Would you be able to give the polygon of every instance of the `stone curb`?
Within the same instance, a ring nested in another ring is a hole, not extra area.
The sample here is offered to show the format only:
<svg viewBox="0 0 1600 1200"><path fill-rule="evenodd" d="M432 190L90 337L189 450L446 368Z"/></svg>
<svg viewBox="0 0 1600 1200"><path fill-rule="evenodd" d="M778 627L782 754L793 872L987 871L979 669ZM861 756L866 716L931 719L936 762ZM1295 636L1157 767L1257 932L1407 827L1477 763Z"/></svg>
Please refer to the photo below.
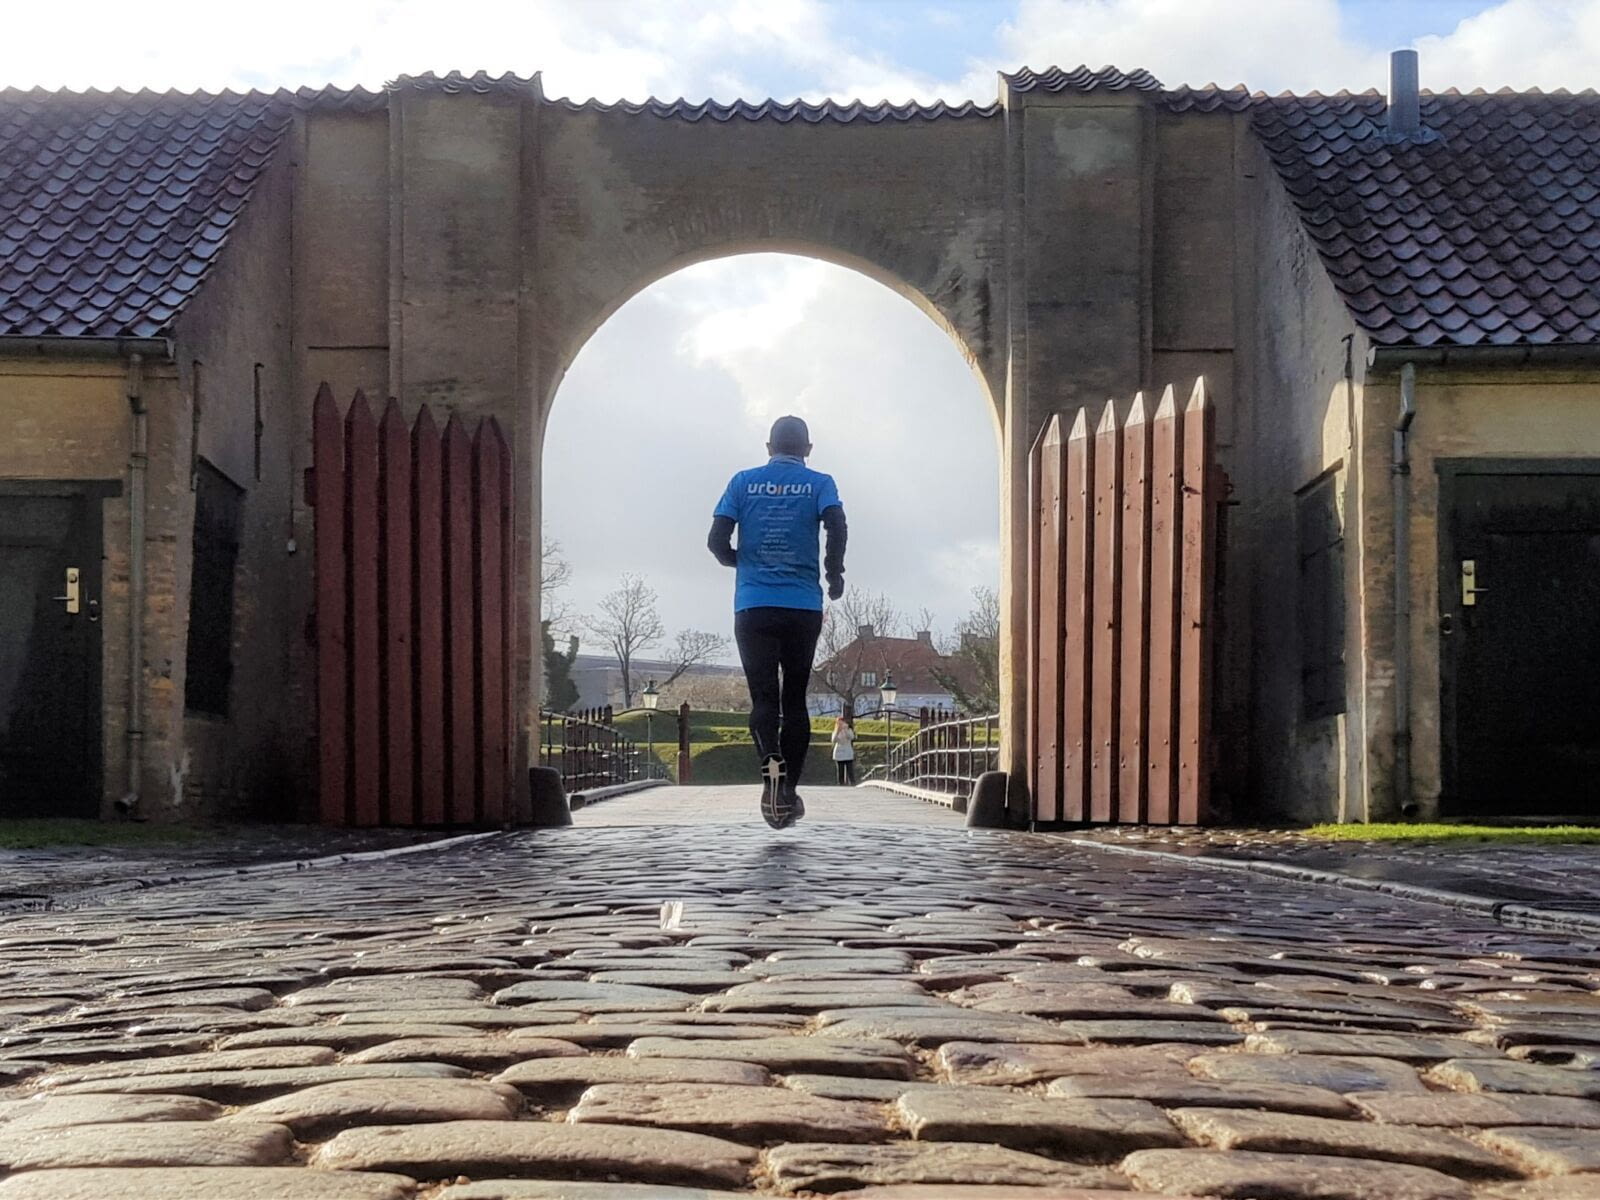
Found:
<svg viewBox="0 0 1600 1200"><path fill-rule="evenodd" d="M354 852L305 859L287 859L235 867L213 868L186 873L139 878L34 899L0 902L0 916L34 912L63 911L89 906L127 893L222 878L252 877L375 861L454 848L504 836L504 831L490 830L378 850Z"/></svg>
<svg viewBox="0 0 1600 1200"><path fill-rule="evenodd" d="M568 799L570 810L575 811L609 799L661 786L669 786L669 780L640 780L632 782L596 788L574 793Z"/></svg>
<svg viewBox="0 0 1600 1200"><path fill-rule="evenodd" d="M965 808L956 808L956 797L919 788L909 785L891 781L871 780L857 785L858 788L874 788L920 800L961 812Z"/></svg>
<svg viewBox="0 0 1600 1200"><path fill-rule="evenodd" d="M1206 855L1187 855L1166 851L1104 843L1091 839L1074 837L1067 840L1076 846L1220 870L1266 875L1306 883L1379 893L1417 902L1439 905L1513 927L1538 931L1600 936L1600 915L1530 905L1389 880L1363 878L1321 869L1257 859L1237 859Z"/></svg>

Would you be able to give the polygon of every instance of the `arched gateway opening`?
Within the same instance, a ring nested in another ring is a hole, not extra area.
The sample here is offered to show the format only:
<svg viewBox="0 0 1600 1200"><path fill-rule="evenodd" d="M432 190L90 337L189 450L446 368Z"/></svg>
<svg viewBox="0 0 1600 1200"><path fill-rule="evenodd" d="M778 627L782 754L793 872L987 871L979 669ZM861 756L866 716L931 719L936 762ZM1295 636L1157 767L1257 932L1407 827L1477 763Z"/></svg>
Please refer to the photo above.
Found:
<svg viewBox="0 0 1600 1200"><path fill-rule="evenodd" d="M758 464L771 420L791 411L808 419L817 448L811 464L837 478L852 523L846 596L830 607L809 695L812 713L877 713L883 675L898 675L897 727L874 728L862 766L882 761L883 733L909 734L908 716L932 707L986 717L998 708L995 646L984 642L982 619L993 619L999 579L1000 414L971 357L936 310L902 283L810 255L759 253L717 256L654 281L619 306L580 348L547 410L542 435L542 568L561 577L541 580L542 617L549 625L543 705L549 710L638 707L646 680L663 685L662 709L688 702L698 711L742 711L747 704L732 637L731 577L703 549L711 507L732 472ZM731 770L753 771L736 746L698 745L696 782L726 782ZM814 785L833 781L832 764L813 760L806 777ZM619 724L630 733L643 732L638 715ZM652 726L671 741L671 719Z"/></svg>

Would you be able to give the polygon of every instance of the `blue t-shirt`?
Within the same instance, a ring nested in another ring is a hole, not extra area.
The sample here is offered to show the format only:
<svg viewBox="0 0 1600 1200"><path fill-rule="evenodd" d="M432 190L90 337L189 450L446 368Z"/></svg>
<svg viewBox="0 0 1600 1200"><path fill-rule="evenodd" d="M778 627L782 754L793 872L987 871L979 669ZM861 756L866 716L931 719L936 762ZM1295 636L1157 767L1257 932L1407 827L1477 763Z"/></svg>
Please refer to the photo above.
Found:
<svg viewBox="0 0 1600 1200"><path fill-rule="evenodd" d="M714 516L732 518L738 525L735 612L758 607L776 607L822 611L823 593L819 578L819 527L822 512L841 503L835 483L831 476L809 469L801 458L782 455L772 457L765 466L742 471L733 477L716 508Z"/></svg>

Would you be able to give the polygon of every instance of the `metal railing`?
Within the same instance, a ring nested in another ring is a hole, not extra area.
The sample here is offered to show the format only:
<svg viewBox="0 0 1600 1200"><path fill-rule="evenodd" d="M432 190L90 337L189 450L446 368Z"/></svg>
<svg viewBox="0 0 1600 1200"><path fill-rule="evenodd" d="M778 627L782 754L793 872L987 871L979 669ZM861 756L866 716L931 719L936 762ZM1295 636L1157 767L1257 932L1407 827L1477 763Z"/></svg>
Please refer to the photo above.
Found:
<svg viewBox="0 0 1600 1200"><path fill-rule="evenodd" d="M607 707L567 713L540 712L539 765L558 769L567 793L644 780L669 779L667 766L642 745L625 737L615 726L613 708Z"/></svg>
<svg viewBox="0 0 1600 1200"><path fill-rule="evenodd" d="M890 747L885 765L868 772L867 781L877 778L951 796L970 796L977 778L985 772L999 769L1000 721L998 714L969 718L951 711L923 710L917 731Z"/></svg>

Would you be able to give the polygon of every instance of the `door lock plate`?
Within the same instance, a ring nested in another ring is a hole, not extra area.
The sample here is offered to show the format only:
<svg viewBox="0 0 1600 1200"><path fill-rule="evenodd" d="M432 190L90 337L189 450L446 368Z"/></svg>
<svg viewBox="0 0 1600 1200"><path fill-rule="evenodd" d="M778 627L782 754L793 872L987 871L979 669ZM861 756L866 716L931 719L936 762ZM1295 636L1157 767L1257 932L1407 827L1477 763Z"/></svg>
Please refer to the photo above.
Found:
<svg viewBox="0 0 1600 1200"><path fill-rule="evenodd" d="M81 590L80 569L76 567L67 567L65 573L64 594L51 598L55 601L64 603L66 612L70 614L78 614L81 610Z"/></svg>
<svg viewBox="0 0 1600 1200"><path fill-rule="evenodd" d="M1476 595L1486 593L1488 589L1477 586L1476 561L1470 559L1461 561L1461 602L1463 607L1476 606Z"/></svg>

